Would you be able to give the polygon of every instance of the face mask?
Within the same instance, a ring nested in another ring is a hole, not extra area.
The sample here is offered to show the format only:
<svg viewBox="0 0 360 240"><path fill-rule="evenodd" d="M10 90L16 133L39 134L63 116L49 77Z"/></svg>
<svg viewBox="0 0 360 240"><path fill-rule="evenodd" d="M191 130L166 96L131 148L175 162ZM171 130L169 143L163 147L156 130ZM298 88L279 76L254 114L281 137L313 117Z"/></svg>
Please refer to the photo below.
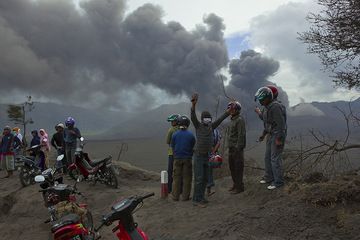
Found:
<svg viewBox="0 0 360 240"><path fill-rule="evenodd" d="M212 122L212 118L204 118L203 121L203 123L208 124L210 124Z"/></svg>

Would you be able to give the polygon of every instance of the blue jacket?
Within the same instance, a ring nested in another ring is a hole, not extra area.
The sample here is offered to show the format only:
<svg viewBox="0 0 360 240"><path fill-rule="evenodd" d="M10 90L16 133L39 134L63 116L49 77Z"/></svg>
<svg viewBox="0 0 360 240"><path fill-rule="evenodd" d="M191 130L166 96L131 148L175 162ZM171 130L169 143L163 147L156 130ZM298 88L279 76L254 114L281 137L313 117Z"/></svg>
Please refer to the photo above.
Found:
<svg viewBox="0 0 360 240"><path fill-rule="evenodd" d="M175 133L174 133L172 137L171 146L173 150L175 159L191 159L193 155L194 147L196 142L195 137L190 131L186 130L180 130Z"/></svg>
<svg viewBox="0 0 360 240"><path fill-rule="evenodd" d="M64 140L65 144L72 145L76 145L77 139L80 138L81 138L81 134L78 128L74 127L73 129L65 128L63 132L64 136ZM73 131L74 133L71 132Z"/></svg>

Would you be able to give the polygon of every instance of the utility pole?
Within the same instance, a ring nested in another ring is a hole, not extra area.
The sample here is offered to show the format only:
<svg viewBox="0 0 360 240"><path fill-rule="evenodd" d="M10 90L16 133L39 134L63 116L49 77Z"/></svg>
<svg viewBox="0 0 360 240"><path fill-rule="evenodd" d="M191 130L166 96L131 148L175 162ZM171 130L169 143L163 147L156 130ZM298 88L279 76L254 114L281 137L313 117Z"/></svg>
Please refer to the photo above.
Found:
<svg viewBox="0 0 360 240"><path fill-rule="evenodd" d="M26 117L26 113L29 112L31 112L34 108L32 98L31 96L27 96L27 101L22 104L22 112L23 120L22 118L23 132L23 143L25 146L25 147L27 146L26 133L26 125L28 124L32 124L34 123L32 119L32 118L27 119Z"/></svg>

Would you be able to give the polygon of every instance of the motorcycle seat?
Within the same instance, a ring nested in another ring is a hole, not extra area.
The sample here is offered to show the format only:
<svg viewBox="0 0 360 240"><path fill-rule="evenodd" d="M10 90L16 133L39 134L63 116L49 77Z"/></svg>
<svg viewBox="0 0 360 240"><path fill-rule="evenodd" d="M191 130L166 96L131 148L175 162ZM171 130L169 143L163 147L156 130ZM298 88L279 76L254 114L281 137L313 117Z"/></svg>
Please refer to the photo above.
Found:
<svg viewBox="0 0 360 240"><path fill-rule="evenodd" d="M80 217L78 215L74 214L69 214L63 217L54 224L51 229L52 233L54 233L58 230L65 226L78 223L79 221L80 223Z"/></svg>
<svg viewBox="0 0 360 240"><path fill-rule="evenodd" d="M91 161L90 164L93 168L94 167L102 163L109 161L112 157L110 156L104 159L96 159Z"/></svg>

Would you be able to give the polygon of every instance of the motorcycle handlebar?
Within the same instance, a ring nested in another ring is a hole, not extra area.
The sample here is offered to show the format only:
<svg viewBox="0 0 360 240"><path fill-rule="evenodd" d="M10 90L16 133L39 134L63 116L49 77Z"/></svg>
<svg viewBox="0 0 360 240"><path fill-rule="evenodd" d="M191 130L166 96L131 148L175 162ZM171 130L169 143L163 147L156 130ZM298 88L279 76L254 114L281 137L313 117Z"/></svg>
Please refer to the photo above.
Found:
<svg viewBox="0 0 360 240"><path fill-rule="evenodd" d="M154 196L156 194L153 192L151 193L141 197L139 197L140 202L141 201L147 198Z"/></svg>

